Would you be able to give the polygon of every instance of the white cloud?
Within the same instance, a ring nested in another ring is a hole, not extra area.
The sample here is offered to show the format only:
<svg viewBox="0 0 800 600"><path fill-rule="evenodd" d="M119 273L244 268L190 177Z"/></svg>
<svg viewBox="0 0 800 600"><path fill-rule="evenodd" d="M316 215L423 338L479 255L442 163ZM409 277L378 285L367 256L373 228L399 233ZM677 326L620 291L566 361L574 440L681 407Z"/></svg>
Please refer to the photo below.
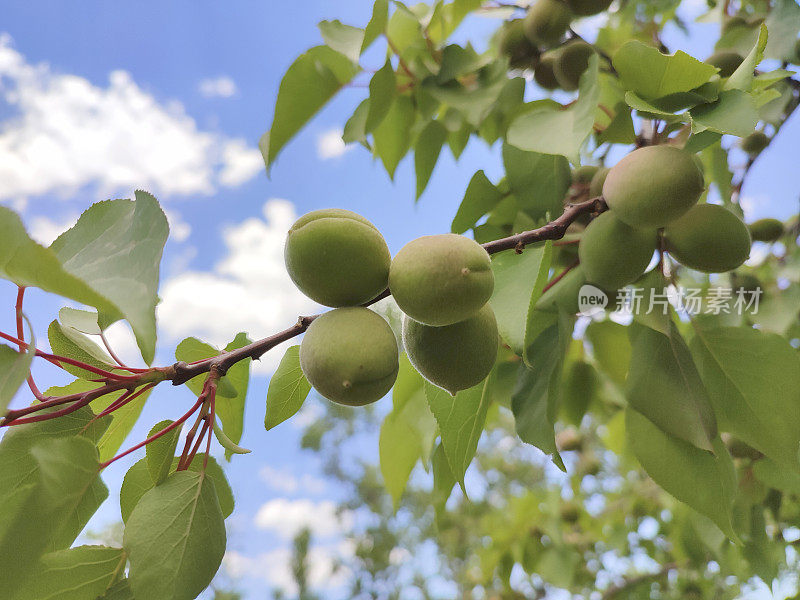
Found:
<svg viewBox="0 0 800 600"><path fill-rule="evenodd" d="M191 225L184 221L180 213L173 209L164 208L162 207L169 223L170 233L170 239L178 242L182 242L188 239L192 230Z"/></svg>
<svg viewBox="0 0 800 600"><path fill-rule="evenodd" d="M243 140L233 140L226 143L222 148L222 155L223 167L218 175L220 183L228 187L235 187L251 179L264 168L263 158L259 150L248 146Z"/></svg>
<svg viewBox="0 0 800 600"><path fill-rule="evenodd" d="M62 233L74 225L78 218L78 214L70 214L64 218L56 220L43 215L32 218L27 228L29 233L32 238L44 246L48 246Z"/></svg>
<svg viewBox="0 0 800 600"><path fill-rule="evenodd" d="M200 81L198 88L201 95L208 98L229 98L237 93L237 87L233 79L227 76L221 76L214 78L207 78Z"/></svg>
<svg viewBox="0 0 800 600"><path fill-rule="evenodd" d="M290 471L285 469L277 469L269 465L264 465L259 471L259 478L273 489L284 493L291 494L301 491L313 494L319 494L325 491L326 485L324 480L314 477L308 473L304 473L299 477Z"/></svg>
<svg viewBox="0 0 800 600"><path fill-rule="evenodd" d="M295 323L298 315L314 313L319 308L296 288L286 272L283 256L283 249L286 233L296 218L293 204L286 200L271 199L263 207L264 218L251 218L222 231L227 251L225 257L210 271L187 271L165 282L161 290L162 301L157 310L162 333L175 340L192 334L218 346L224 346L239 331L248 332L253 339L270 335ZM264 355L261 361L254 362L254 369L264 373L271 372L277 365L287 344L283 344Z"/></svg>
<svg viewBox="0 0 800 600"><path fill-rule="evenodd" d="M315 538L328 538L342 534L352 525L353 515L347 511L337 514L337 505L329 499L317 502L307 499L290 500L285 498L275 498L262 505L257 512L254 522L259 529L272 531L285 539L292 539L302 528L308 528Z"/></svg>
<svg viewBox="0 0 800 600"><path fill-rule="evenodd" d="M318 135L316 143L317 155L322 160L328 160L340 157L352 148L352 146L347 146L342 139L342 129L335 128Z"/></svg>
<svg viewBox="0 0 800 600"><path fill-rule="evenodd" d="M201 131L179 102L162 103L136 83L128 72L120 70L110 72L108 86L97 86L81 76L54 72L46 63L31 64L12 45L9 35L0 34L0 111L10 115L0 123L0 200L18 203L28 197L49 193L68 198L85 186L95 186L100 197L108 197L119 191L140 187L162 195L212 194L218 184L237 185L254 175L253 152L242 140L231 139L217 133Z"/></svg>
<svg viewBox="0 0 800 600"><path fill-rule="evenodd" d="M223 562L223 566L227 574L234 578L251 577L261 580L291 596L296 594L297 590L292 573L292 551L286 547L263 553L251 557L235 551L226 552ZM333 546L312 546L307 555L308 574L308 583L312 588L324 589L328 592L344 584L349 570L340 564L354 555L352 544L344 542Z"/></svg>

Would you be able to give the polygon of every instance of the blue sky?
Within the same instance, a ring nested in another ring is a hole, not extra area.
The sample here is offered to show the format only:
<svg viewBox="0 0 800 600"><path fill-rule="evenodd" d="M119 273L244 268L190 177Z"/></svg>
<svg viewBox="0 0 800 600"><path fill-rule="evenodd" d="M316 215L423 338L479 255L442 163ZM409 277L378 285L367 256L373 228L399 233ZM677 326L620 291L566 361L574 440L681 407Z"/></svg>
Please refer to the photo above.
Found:
<svg viewBox="0 0 800 600"><path fill-rule="evenodd" d="M192 1L117 3L88 0L78 3L34 0L1 2L0 47L0 201L19 210L34 235L47 243L92 202L109 197L129 197L136 186L150 190L161 200L172 222L173 236L166 249L162 278L158 364L171 363L174 346L184 337L192 334L222 346L241 329L258 338L282 328L316 307L294 290L282 268L283 235L296 216L317 208L341 206L364 214L382 230L393 253L414 236L446 231L470 176L481 167L495 180L502 174L497 152L474 140L457 164L445 151L425 194L415 205L413 164L406 158L392 181L362 148L343 149L336 134L366 90L346 89L283 151L268 180L255 145L269 124L280 76L299 52L320 42L316 22L333 17L359 26L367 22L372 7L369 1L237 2ZM281 356L274 350L251 381L243 443L254 453L234 460L227 470L237 498L237 510L229 522L229 558L225 564L251 598L267 598L267 589L287 583L286 560L293 528L310 523L317 536L316 562L322 570L331 556L349 551L341 542L331 508L338 491L321 478L318 461L298 450L299 426L287 422L269 433L263 430L264 402L269 373ZM797 209L797 179L785 176L797 158L796 142L799 126L796 118L756 165L744 193L753 216L787 216ZM128 444L137 443L157 420L182 414L189 391L167 388L155 392ZM115 464L103 474L112 494L92 524L97 528L120 519L115 499L124 471L139 455ZM56 298L31 290L26 307L41 338L61 305ZM710 53L709 25L703 25L690 45L674 31L668 41L701 57ZM0 283L0 329L12 329L14 288ZM456 37L484 36L496 23L473 17ZM125 356L135 356L129 336L122 326L109 333ZM57 371L37 369L41 387L60 382ZM382 58L375 51L363 60L367 68L379 68ZM307 412L320 400L310 397Z"/></svg>

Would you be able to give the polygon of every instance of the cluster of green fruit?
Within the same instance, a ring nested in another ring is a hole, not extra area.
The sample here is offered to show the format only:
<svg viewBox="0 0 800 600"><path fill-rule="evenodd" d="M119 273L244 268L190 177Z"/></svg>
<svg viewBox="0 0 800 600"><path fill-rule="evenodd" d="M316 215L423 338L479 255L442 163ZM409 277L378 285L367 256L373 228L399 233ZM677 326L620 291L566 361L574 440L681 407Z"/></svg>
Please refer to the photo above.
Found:
<svg viewBox="0 0 800 600"><path fill-rule="evenodd" d="M704 191L704 178L695 155L668 144L635 149L609 170L584 167L575 171L574 184L588 185L592 198L600 191L610 209L593 219L582 234L578 248L580 264L557 288L551 288L540 300L540 308L564 307L560 301L566 295L573 302L581 285L588 282L611 293L637 280L644 272L660 245L682 264L696 270L712 273L726 272L739 267L750 255L751 233L740 218L722 206L697 202Z"/></svg>
<svg viewBox="0 0 800 600"><path fill-rule="evenodd" d="M498 332L495 317L487 302L493 291L494 279L489 256L479 244L465 237L451 234L422 237L407 244L392 260L384 238L373 224L359 215L343 209L324 209L305 214L292 227L287 236L285 258L288 273L300 290L312 299L334 309L316 318L309 326L300 347L300 363L304 374L313 387L329 400L353 407L377 401L393 387L399 368L397 341L391 328L381 316L363 306L389 287L405 317L403 323L403 342L410 361L425 378L452 393L476 385L486 377L494 364L498 348Z"/></svg>
<svg viewBox="0 0 800 600"><path fill-rule="evenodd" d="M612 0L537 0L528 10L525 17L506 22L501 31L499 43L500 52L508 57L510 66L516 69L533 69L536 82L543 88L551 90L559 88L569 91L578 89L579 78L588 66L588 62L595 50L591 45L580 39L573 39L557 47L568 31L572 20L577 17L594 15L607 9Z"/></svg>

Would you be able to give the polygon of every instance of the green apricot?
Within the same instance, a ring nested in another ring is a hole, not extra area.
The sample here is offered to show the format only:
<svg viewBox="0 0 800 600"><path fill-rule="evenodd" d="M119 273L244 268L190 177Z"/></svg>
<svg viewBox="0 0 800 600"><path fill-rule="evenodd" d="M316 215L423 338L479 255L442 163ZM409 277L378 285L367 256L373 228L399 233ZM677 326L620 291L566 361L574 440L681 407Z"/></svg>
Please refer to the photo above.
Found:
<svg viewBox="0 0 800 600"><path fill-rule="evenodd" d="M657 242L657 233L655 229L646 230L633 228L616 218L612 211L607 211L596 218L590 223L583 234L579 246L580 263L588 281L603 289L616 289L631 283L643 274L653 255Z"/></svg>
<svg viewBox="0 0 800 600"><path fill-rule="evenodd" d="M742 56L735 52L727 50L723 50L712 53L712 55L707 58L705 62L714 66L720 69L719 75L722 77L730 77L741 64L744 60Z"/></svg>
<svg viewBox="0 0 800 600"><path fill-rule="evenodd" d="M751 241L749 230L739 217L722 206L710 204L698 204L680 218L668 224L663 232L667 250L683 265L696 270L713 273L731 271L746 261L749 256Z"/></svg>
<svg viewBox="0 0 800 600"><path fill-rule="evenodd" d="M574 15L581 16L589 16L597 14L608 9L612 1L613 0L566 0L566 3Z"/></svg>
<svg viewBox="0 0 800 600"><path fill-rule="evenodd" d="M572 184L575 185L588 186L592 179L599 169L599 167L591 165L585 165L577 168L572 172Z"/></svg>
<svg viewBox="0 0 800 600"><path fill-rule="evenodd" d="M494 287L494 279L489 254L475 241L454 233L421 237L408 243L400 250L392 261L389 273L389 288L400 309L414 320L433 326L449 325L473 316L491 297Z"/></svg>
<svg viewBox="0 0 800 600"><path fill-rule="evenodd" d="M308 213L296 221L288 233L285 245L285 261L288 273L295 284L308 297L325 306L335 307L360 305L372 299L386 288L391 257L385 240L375 226L362 216L344 209L323 209Z"/></svg>
<svg viewBox="0 0 800 600"><path fill-rule="evenodd" d="M580 77L587 68L589 59L594 52L593 46L581 40L576 40L568 43L559 50L557 59L554 66L554 74L561 88L567 91L573 91L578 89Z"/></svg>
<svg viewBox="0 0 800 600"><path fill-rule="evenodd" d="M559 84L555 76L554 68L557 59L558 53L550 51L543 54L540 58L540 60L534 71L534 79L537 84L544 89L549 90L554 90L558 88Z"/></svg>
<svg viewBox="0 0 800 600"><path fill-rule="evenodd" d="M532 43L541 46L549 47L555 45L565 34L572 18L572 14L566 4L558 0L537 0L534 4L529 8L523 22L525 34Z"/></svg>
<svg viewBox="0 0 800 600"><path fill-rule="evenodd" d="M753 241L757 241L771 243L776 241L782 237L785 231L784 225L780 220L772 218L764 218L751 223L749 227Z"/></svg>
<svg viewBox="0 0 800 600"><path fill-rule="evenodd" d="M394 384L398 373L399 365L397 341L388 323L377 313L362 307L346 307L332 310L316 318L308 328L301 343L299 354L301 369L311 385L324 397L336 403L351 406L360 406L375 402L387 394Z"/></svg>
<svg viewBox="0 0 800 600"><path fill-rule="evenodd" d="M499 42L499 48L501 55L508 57L510 67L517 69L521 69L534 68L538 62L539 54L539 50L525 35L522 18L505 22L501 30Z"/></svg>
<svg viewBox="0 0 800 600"><path fill-rule="evenodd" d="M403 323L403 341L410 361L420 374L432 383L448 391L455 396L456 392L475 386L486 378L493 367L496 359L499 344L498 331L495 316L490 306L486 304L473 316L467 319L447 326L437 327L428 326L406 317Z"/></svg>
<svg viewBox="0 0 800 600"><path fill-rule="evenodd" d="M693 154L673 146L659 145L637 149L627 155L611 168L603 185L603 197L618 218L634 228L661 227L684 214L696 203L704 189L703 175Z"/></svg>
<svg viewBox="0 0 800 600"><path fill-rule="evenodd" d="M740 142L740 146L742 150L753 156L757 155L766 148L770 141L767 135L760 131L756 131L751 134L743 138Z"/></svg>
<svg viewBox="0 0 800 600"><path fill-rule="evenodd" d="M600 167L590 181L589 190L589 197L594 198L602 196L603 186L610 169L604 167Z"/></svg>

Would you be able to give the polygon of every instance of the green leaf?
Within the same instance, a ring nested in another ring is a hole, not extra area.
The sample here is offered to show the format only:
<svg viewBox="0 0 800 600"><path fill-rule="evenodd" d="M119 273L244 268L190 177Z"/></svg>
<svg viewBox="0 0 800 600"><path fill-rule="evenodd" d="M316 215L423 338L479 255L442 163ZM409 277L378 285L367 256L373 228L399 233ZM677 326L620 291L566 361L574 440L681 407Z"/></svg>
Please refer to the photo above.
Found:
<svg viewBox="0 0 800 600"><path fill-rule="evenodd" d="M687 346L673 323L667 335L648 327L632 324L629 330L631 339L632 355L627 382L627 398L630 406L649 419L666 433L708 451L713 451L713 441L717 436L715 416L708 395Z"/></svg>
<svg viewBox="0 0 800 600"><path fill-rule="evenodd" d="M708 130L703 131L692 134L684 147L689 152L694 153L698 152L720 141L722 134Z"/></svg>
<svg viewBox="0 0 800 600"><path fill-rule="evenodd" d="M727 151L722 148L720 144L714 144L709 146L702 151L701 158L706 168L706 181L716 185L723 202L727 203L730 202L732 190L732 175L728 163L728 156Z"/></svg>
<svg viewBox="0 0 800 600"><path fill-rule="evenodd" d="M213 483L209 477L202 473L183 471L173 475L165 482L147 492L135 507L126 525L123 544L130 561L129 581L135 597L141 600L152 598L169 598L173 600L193 600L208 586L219 568L225 551L226 539L224 521Z"/></svg>
<svg viewBox="0 0 800 600"><path fill-rule="evenodd" d="M626 432L629 444L641 465L652 479L667 492L709 518L731 539L736 540L731 520L731 511L736 485L736 477L731 457L718 437L713 442L715 454L704 451L682 440L672 437L654 425L650 420L629 407L626 411Z"/></svg>
<svg viewBox="0 0 800 600"><path fill-rule="evenodd" d="M529 319L535 304L538 300L547 281L552 255L552 243L549 241L540 246L527 248L519 255L514 250L504 251L492 257L492 268L495 278L495 287L490 303L497 319L498 327L501 337L517 355L522 356L527 345L534 340L528 340Z"/></svg>
<svg viewBox="0 0 800 600"><path fill-rule="evenodd" d="M762 24L759 28L758 40L753 48L747 55L744 60L724 84L723 89L728 90L738 89L746 92L751 90L753 86L754 76L754 72L763 58L765 48L767 44L768 34L766 25Z"/></svg>
<svg viewBox="0 0 800 600"><path fill-rule="evenodd" d="M720 421L720 427L757 449L785 467L797 470L800 447L800 416L796 408L800 405L800 358L787 340L777 335L743 327L705 328L698 324L691 346L699 370L706 384L715 411Z"/></svg>
<svg viewBox="0 0 800 600"><path fill-rule="evenodd" d="M563 212L562 201L571 183L571 175L568 161L560 155L546 154L525 151L506 143L502 147L503 162L509 186L520 206L524 210L534 219L544 218L549 214L552 219Z"/></svg>
<svg viewBox="0 0 800 600"><path fill-rule="evenodd" d="M431 459L433 476L433 486L432 493L434 506L438 517L444 512L445 505L452 492L452 490L457 482L451 471L443 445L441 443L436 446Z"/></svg>
<svg viewBox="0 0 800 600"><path fill-rule="evenodd" d="M190 337L183 340L179 343L175 351L176 360L189 363L220 355L219 349L196 338ZM237 396L237 391L228 373L220 379L216 398L233 398ZM199 396L203 389L208 374L203 373L189 380L186 385L195 395ZM226 349L241 347L249 342L244 334L240 333ZM245 392L247 383L245 379ZM249 358L246 363L249 365Z"/></svg>
<svg viewBox="0 0 800 600"><path fill-rule="evenodd" d="M418 460L426 461L431 453L437 429L437 423L428 406L422 377L416 372L404 353L401 358L397 382L393 390L393 409L385 418L381 426L379 442L380 469L387 489L392 497L396 508L411 473Z"/></svg>
<svg viewBox="0 0 800 600"><path fill-rule="evenodd" d="M32 326L26 317L29 333L28 337L29 346L23 353L5 345L0 345L0 415L5 413L9 404L19 389L26 381L30 373L30 368L35 355L36 343Z"/></svg>
<svg viewBox="0 0 800 600"><path fill-rule="evenodd" d="M127 522L133 510L145 493L154 487L148 466L147 459L143 458L130 467L123 480L120 493L120 506L123 522ZM206 469L206 474L213 482L224 519L232 514L235 504L232 491L222 468L213 456L208 458ZM187 471L196 472L202 472L205 454L198 452ZM174 456L169 473L175 474L179 458Z"/></svg>
<svg viewBox="0 0 800 600"><path fill-rule="evenodd" d="M464 196L451 225L451 232L462 234L475 225L480 218L491 211L503 197L504 195L486 176L483 170L479 170L474 174L469 183Z"/></svg>
<svg viewBox="0 0 800 600"><path fill-rule="evenodd" d="M358 63L364 41L364 30L348 25L342 23L338 20L324 21L317 24L326 45L346 57L354 63Z"/></svg>
<svg viewBox="0 0 800 600"><path fill-rule="evenodd" d="M51 249L44 248L29 238L20 218L10 209L0 205L0 276L20 286L35 287L90 306L113 309L111 303L79 278L72 274L61 265L58 258Z"/></svg>
<svg viewBox="0 0 800 600"><path fill-rule="evenodd" d="M766 57L783 61L787 60L796 64L795 45L800 27L800 7L795 0L775 0L766 20L766 26L770 33L770 38L766 50Z"/></svg>
<svg viewBox="0 0 800 600"><path fill-rule="evenodd" d="M48 340L53 353L62 356L83 362L100 369L113 370L113 360L93 341L77 330L70 327L62 326L59 322L54 320L48 328ZM81 368L64 363L62 368L74 376L87 380L99 378L96 374Z"/></svg>
<svg viewBox="0 0 800 600"><path fill-rule="evenodd" d="M361 52L363 53L385 30L388 19L388 0L375 0L373 7L372 16L365 29Z"/></svg>
<svg viewBox="0 0 800 600"><path fill-rule="evenodd" d="M592 352L595 360L605 374L609 376L617 385L624 385L627 375L632 354L631 345L626 327L612 321L596 321L589 324L586 330L586 337L592 345Z"/></svg>
<svg viewBox="0 0 800 600"><path fill-rule="evenodd" d="M369 100L364 130L365 134L371 132L381 123L388 113L397 94L397 87L395 73L391 61L387 59L383 67L375 72L369 83Z"/></svg>
<svg viewBox="0 0 800 600"><path fill-rule="evenodd" d="M580 76L579 94L578 99L568 108L560 110L541 109L525 113L515 119L509 127L507 134L508 143L523 150L564 156L576 165L580 163L580 150L592 131L594 116L600 93L598 82L598 56L594 55L590 57L588 69Z"/></svg>
<svg viewBox="0 0 800 600"><path fill-rule="evenodd" d="M103 595L123 575L126 559L123 549L98 546L80 546L75 548L50 553L43 556L34 575L26 580L22 588L6 600L82 600L93 599Z"/></svg>
<svg viewBox="0 0 800 600"><path fill-rule="evenodd" d="M129 582L127 578L123 578L108 589L103 596L100 597L96 600L135 600L135 599L131 590Z"/></svg>
<svg viewBox="0 0 800 600"><path fill-rule="evenodd" d="M421 131L416 141L414 148L414 155L416 179L416 198L418 199L422 194L427 185L438 159L442 147L447 137L447 130L439 121L432 120Z"/></svg>
<svg viewBox="0 0 800 600"><path fill-rule="evenodd" d="M252 451L236 444L229 438L225 434L220 426L215 421L213 425L213 431L215 436L220 444L226 451L226 456L230 451L230 454L247 454Z"/></svg>
<svg viewBox="0 0 800 600"><path fill-rule="evenodd" d="M19 431L7 432L0 446L0 504L4 507L0 519L0 585L6 594L14 593L37 565L37 560L46 552L68 548L109 493L100 480L96 447L87 437L70 435L69 430L74 423L48 423L47 427L19 426Z"/></svg>
<svg viewBox="0 0 800 600"><path fill-rule="evenodd" d="M479 440L483 430L491 395L487 393L492 375L486 381L471 388L459 392L454 396L442 389L428 382L425 383L425 392L429 406L438 424L444 450L453 475L463 489L465 472L475 454Z"/></svg>
<svg viewBox="0 0 800 600"><path fill-rule="evenodd" d="M266 405L265 428L269 430L291 417L300 409L311 388L302 371L299 361L299 346L295 345L288 348L281 361L276 371L270 380L267 394Z"/></svg>
<svg viewBox="0 0 800 600"><path fill-rule="evenodd" d="M373 132L374 154L380 158L389 176L393 179L396 168L400 161L406 154L409 149L411 140L411 128L415 119L415 111L412 99L407 96L399 96L394 101L385 117Z"/></svg>
<svg viewBox="0 0 800 600"><path fill-rule="evenodd" d="M369 150L370 148L366 135L366 123L371 103L368 97L360 103L345 124L342 135L342 139L345 144L356 142L360 143Z"/></svg>
<svg viewBox="0 0 800 600"><path fill-rule="evenodd" d="M240 442L243 434L246 398L249 385L251 358L239 361L229 368L225 376L219 382L229 387L233 393L223 394L218 393L215 411L220 420L225 436L236 445ZM225 347L225 351L231 351L245 346L252 342L245 333L240 333ZM228 461L234 452L226 447L225 455Z"/></svg>
<svg viewBox="0 0 800 600"><path fill-rule="evenodd" d="M123 523L127 523L131 513L145 493L151 489L154 485L149 471L147 458L142 458L131 466L125 474L120 490L120 508Z"/></svg>
<svg viewBox="0 0 800 600"><path fill-rule="evenodd" d="M557 415L565 346L558 323L545 329L534 342L529 351L530 360L529 366L522 371L511 400L511 407L514 415L516 431L522 441L535 446L552 457L553 462L562 470L566 470L556 446L554 425Z"/></svg>
<svg viewBox="0 0 800 600"><path fill-rule="evenodd" d="M153 360L156 340L155 306L158 302L159 265L169 229L167 220L156 199L147 193L137 189L134 200L115 200L96 203L81 215L76 225L59 236L50 247L56 255L66 271L85 282L114 305L114 310L99 305L99 325L104 329L120 318L125 318L130 324L143 357L149 365Z"/></svg>
<svg viewBox="0 0 800 600"><path fill-rule="evenodd" d="M503 64L499 61L495 63L491 63L479 71L471 85L467 86L457 81L451 81L444 84L438 83L435 77L428 77L423 81L422 88L440 102L459 111L468 123L477 129L482 123L488 114L497 106L501 95L508 82L507 73Z"/></svg>
<svg viewBox="0 0 800 600"><path fill-rule="evenodd" d="M146 457L148 470L152 481L157 485L163 482L168 476L174 457L181 431L181 427L179 426L146 445ZM154 425L148 434L148 438L163 430L172 424L173 420L164 420Z"/></svg>
<svg viewBox="0 0 800 600"><path fill-rule="evenodd" d="M347 83L354 77L359 69L346 56L326 46L317 46L310 49L295 60L285 73L279 87L271 129L262 139L259 145L268 169L286 143Z"/></svg>
<svg viewBox="0 0 800 600"><path fill-rule="evenodd" d="M98 324L98 315L96 311L88 311L76 309L68 307L64 307L59 310L59 316L58 320L66 327L70 327L82 333L90 335L100 335L102 331Z"/></svg>
<svg viewBox="0 0 800 600"><path fill-rule="evenodd" d="M795 496L800 496L800 474L795 470L790 470L767 458L763 458L754 462L752 467L756 478L767 486Z"/></svg>
<svg viewBox="0 0 800 600"><path fill-rule="evenodd" d="M758 112L751 96L740 90L730 90L721 92L718 100L712 103L698 106L691 110L691 114L693 121L693 131L708 129L720 133L726 133L743 137L753 132L758 121Z"/></svg>
<svg viewBox="0 0 800 600"><path fill-rule="evenodd" d="M681 92L687 92L708 82L716 74L717 68L702 62L681 51L671 55L663 55L655 48L636 41L628 41L613 56L613 65L619 75L622 86L645 99L655 99Z"/></svg>

